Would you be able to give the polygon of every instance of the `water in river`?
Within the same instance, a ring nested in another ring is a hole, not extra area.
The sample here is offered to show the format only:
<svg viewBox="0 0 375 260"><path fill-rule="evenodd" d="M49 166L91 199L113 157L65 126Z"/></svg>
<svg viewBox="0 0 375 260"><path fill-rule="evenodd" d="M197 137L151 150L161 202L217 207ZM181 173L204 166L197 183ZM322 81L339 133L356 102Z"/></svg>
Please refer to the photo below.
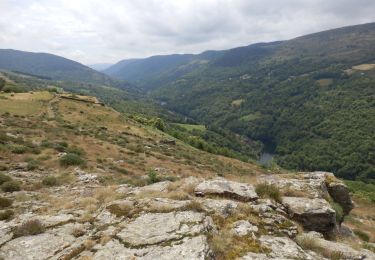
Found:
<svg viewBox="0 0 375 260"><path fill-rule="evenodd" d="M263 152L259 159L258 159L257 163L261 164L262 165L267 165L271 163L274 157L274 154L269 153L267 152Z"/></svg>

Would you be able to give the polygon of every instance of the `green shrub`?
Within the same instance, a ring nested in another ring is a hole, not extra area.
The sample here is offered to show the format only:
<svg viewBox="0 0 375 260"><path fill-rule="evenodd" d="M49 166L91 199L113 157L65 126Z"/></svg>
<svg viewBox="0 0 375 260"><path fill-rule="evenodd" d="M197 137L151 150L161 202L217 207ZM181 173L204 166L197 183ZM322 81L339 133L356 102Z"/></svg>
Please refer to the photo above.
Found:
<svg viewBox="0 0 375 260"><path fill-rule="evenodd" d="M0 209L1 209L11 206L13 202L12 200L4 197L0 197Z"/></svg>
<svg viewBox="0 0 375 260"><path fill-rule="evenodd" d="M8 85L3 88L4 93L5 92L8 93L15 92L13 93L18 93L27 92L27 89L24 87L17 85Z"/></svg>
<svg viewBox="0 0 375 260"><path fill-rule="evenodd" d="M30 220L15 228L13 232L14 236L17 237L33 235L36 235L44 232L45 229L43 225L39 220L35 219L34 220Z"/></svg>
<svg viewBox="0 0 375 260"><path fill-rule="evenodd" d="M159 181L159 179L156 172L154 170L150 170L148 174L148 182L151 184L155 183Z"/></svg>
<svg viewBox="0 0 375 260"><path fill-rule="evenodd" d="M28 162L27 167L26 167L28 171L30 171L34 170L38 168L38 164L39 164L36 160L32 160Z"/></svg>
<svg viewBox="0 0 375 260"><path fill-rule="evenodd" d="M339 206L341 205L335 202L331 201L330 200L330 204L332 208L333 209L334 209L336 213L336 222L341 223L342 223L344 216L343 210L341 206Z"/></svg>
<svg viewBox="0 0 375 260"><path fill-rule="evenodd" d="M4 164L0 164L0 171L4 171L8 170L8 166Z"/></svg>
<svg viewBox="0 0 375 260"><path fill-rule="evenodd" d="M11 219L14 214L14 211L12 210L8 210L10 209L3 211L0 212L0 220L7 220Z"/></svg>
<svg viewBox="0 0 375 260"><path fill-rule="evenodd" d="M69 153L60 158L60 165L63 166L67 167L68 166L76 166L83 165L85 164L85 160L83 159L78 155L74 153Z"/></svg>
<svg viewBox="0 0 375 260"><path fill-rule="evenodd" d="M42 141L40 146L44 148L52 148L53 146L53 145L50 141L46 140L44 140Z"/></svg>
<svg viewBox="0 0 375 260"><path fill-rule="evenodd" d="M11 147L11 152L17 154L23 154L27 152L27 147L26 147L22 145L15 145Z"/></svg>
<svg viewBox="0 0 375 260"><path fill-rule="evenodd" d="M43 185L48 186L56 186L58 183L57 178L53 176L49 176L45 177L42 181Z"/></svg>
<svg viewBox="0 0 375 260"><path fill-rule="evenodd" d="M78 147L74 146L69 148L66 151L66 152L79 155L80 156L84 155L85 154L84 150Z"/></svg>
<svg viewBox="0 0 375 260"><path fill-rule="evenodd" d="M361 230L355 229L354 232L360 239L366 242L369 242L370 240L370 236L365 232Z"/></svg>
<svg viewBox="0 0 375 260"><path fill-rule="evenodd" d="M1 185L6 182L11 181L11 177L8 176L4 174L0 173L0 185Z"/></svg>
<svg viewBox="0 0 375 260"><path fill-rule="evenodd" d="M262 198L268 198L272 199L277 202L281 203L282 199L282 196L280 191L278 187L272 184L263 183L256 185L256 193Z"/></svg>
<svg viewBox="0 0 375 260"><path fill-rule="evenodd" d="M1 189L5 192L10 192L19 191L21 189L20 184L19 182L12 180L5 182L1 185Z"/></svg>

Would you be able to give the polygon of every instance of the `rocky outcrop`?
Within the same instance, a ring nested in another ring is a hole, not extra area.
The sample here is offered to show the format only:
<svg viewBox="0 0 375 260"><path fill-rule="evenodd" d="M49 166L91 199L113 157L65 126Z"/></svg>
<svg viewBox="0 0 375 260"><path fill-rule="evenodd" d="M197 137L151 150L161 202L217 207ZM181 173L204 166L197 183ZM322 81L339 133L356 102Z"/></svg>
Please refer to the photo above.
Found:
<svg viewBox="0 0 375 260"><path fill-rule="evenodd" d="M337 182L328 182L321 176L327 176L321 172L315 176L309 173L284 181L285 176L272 177L267 180L282 180L276 185L295 189L308 190L305 197L285 196L280 203L267 199L259 199L252 185L218 178L211 180L204 180L192 177L184 179L173 184L168 181L140 187L121 185L113 187L112 201L108 200L96 207L91 207L100 200L92 198L84 203L80 209L71 206L57 212L47 212L52 203L33 203L29 200L12 204L24 212L9 222L0 221L0 259L79 259L83 257L98 259L215 259L215 250L214 237L220 238L224 234L232 239L230 243L253 243L254 247L250 247L237 255L239 259L326 259L320 251L313 252L296 243L296 237L300 231L295 222L301 223L305 230L314 230L325 234L331 232L336 226L335 212L324 198L329 192L336 201L343 194L343 201L350 202L346 197L349 193ZM325 252L340 252L348 259L373 259L370 251L351 249L347 245L325 240L321 236L313 238L318 241L318 248ZM36 235L26 235L16 238L13 234L14 228L31 219L38 219L44 226L46 232ZM49 188L52 194L62 194L70 192L76 196L85 196L96 193L97 186L85 185L78 179L79 187L55 187ZM172 193L171 189L180 189L184 195L179 197ZM30 198L36 196L38 192L28 193Z"/></svg>
<svg viewBox="0 0 375 260"><path fill-rule="evenodd" d="M253 186L249 184L230 181L223 178L217 178L212 180L208 180L201 183L195 188L195 192L196 196L200 196L213 195L234 199L247 202L248 201L252 201L257 199L258 197Z"/></svg>
<svg viewBox="0 0 375 260"><path fill-rule="evenodd" d="M326 233L330 233L335 228L336 222L336 214L327 201L323 199L313 199L298 197L284 197L282 201L287 210L290 218L297 221L302 224L305 229L315 231Z"/></svg>

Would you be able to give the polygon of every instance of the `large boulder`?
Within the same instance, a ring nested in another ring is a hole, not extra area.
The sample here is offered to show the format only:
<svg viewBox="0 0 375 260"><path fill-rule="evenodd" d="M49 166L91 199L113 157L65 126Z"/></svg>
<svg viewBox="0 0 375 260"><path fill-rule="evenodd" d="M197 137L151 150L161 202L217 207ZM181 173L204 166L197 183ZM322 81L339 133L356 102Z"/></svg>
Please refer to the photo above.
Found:
<svg viewBox="0 0 375 260"><path fill-rule="evenodd" d="M306 173L287 174L273 175L263 175L258 178L258 183L265 183L274 185L283 190L291 190L305 194L306 197L317 198L323 198L327 196L328 192L326 188L325 179L325 173L321 172L310 172Z"/></svg>
<svg viewBox="0 0 375 260"><path fill-rule="evenodd" d="M251 201L258 199L258 197L253 186L249 184L230 181L223 178L217 178L212 180L208 180L201 183L195 188L195 192L196 196L214 195L238 200L246 202Z"/></svg>
<svg viewBox="0 0 375 260"><path fill-rule="evenodd" d="M354 208L354 204L351 198L350 193L348 188L344 183L337 181L335 182L328 182L327 185L328 191L333 200L341 206L345 215L349 214L350 211Z"/></svg>
<svg viewBox="0 0 375 260"><path fill-rule="evenodd" d="M305 229L311 231L316 231L328 234L332 232L336 226L336 214L327 201L323 199L312 199L300 197L284 197L282 201L283 204L286 208L290 218L302 224Z"/></svg>
<svg viewBox="0 0 375 260"><path fill-rule="evenodd" d="M26 236L17 238L12 240L8 242L1 248L0 253L0 259L25 260L31 260L48 259L55 255L56 253L69 246L74 242L75 238L72 236L66 234L60 235L49 233L44 233L39 235L31 236Z"/></svg>

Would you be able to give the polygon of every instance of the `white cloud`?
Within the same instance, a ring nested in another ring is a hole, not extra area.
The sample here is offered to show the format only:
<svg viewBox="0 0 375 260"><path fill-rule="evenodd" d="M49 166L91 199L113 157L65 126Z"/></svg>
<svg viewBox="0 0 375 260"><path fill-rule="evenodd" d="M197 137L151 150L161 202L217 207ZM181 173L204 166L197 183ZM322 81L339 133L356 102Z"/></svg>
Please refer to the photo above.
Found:
<svg viewBox="0 0 375 260"><path fill-rule="evenodd" d="M375 1L369 0L213 0L80 0L0 0L0 48L11 48L29 51L48 52L74 59L84 63L115 62L124 58L143 57L157 54L180 53L196 53L209 49L224 49L262 41L271 41L287 39L305 34L342 26L374 21Z"/></svg>

